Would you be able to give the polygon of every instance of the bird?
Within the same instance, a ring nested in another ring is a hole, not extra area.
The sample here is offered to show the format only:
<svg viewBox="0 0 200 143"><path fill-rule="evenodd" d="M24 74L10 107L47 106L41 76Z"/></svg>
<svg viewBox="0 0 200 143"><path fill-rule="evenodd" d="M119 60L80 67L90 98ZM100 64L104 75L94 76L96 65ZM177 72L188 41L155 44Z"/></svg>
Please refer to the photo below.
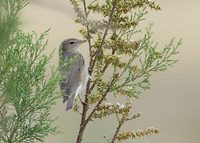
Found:
<svg viewBox="0 0 200 143"><path fill-rule="evenodd" d="M86 42L86 40L81 40L74 38L68 38L70 39L66 39L60 44L59 53L59 61L60 59L59 66L59 70L61 74L61 78L62 77L59 84L60 84L60 89L63 95L63 102L64 104L67 100L66 112L67 111L73 108L76 97L80 94L81 91L85 89L89 76L88 71L86 67L85 61L83 56L82 55L79 51L78 47L82 44Z"/></svg>

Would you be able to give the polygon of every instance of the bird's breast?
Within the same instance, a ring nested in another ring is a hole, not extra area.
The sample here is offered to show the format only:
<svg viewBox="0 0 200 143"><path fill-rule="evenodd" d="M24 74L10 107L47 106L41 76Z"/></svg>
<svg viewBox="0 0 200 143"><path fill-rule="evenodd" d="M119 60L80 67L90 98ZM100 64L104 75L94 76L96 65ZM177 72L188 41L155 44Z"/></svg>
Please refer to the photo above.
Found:
<svg viewBox="0 0 200 143"><path fill-rule="evenodd" d="M85 65L84 65L81 75L82 82L83 88L82 86L83 90L86 86L87 82L89 78L88 70L87 69Z"/></svg>

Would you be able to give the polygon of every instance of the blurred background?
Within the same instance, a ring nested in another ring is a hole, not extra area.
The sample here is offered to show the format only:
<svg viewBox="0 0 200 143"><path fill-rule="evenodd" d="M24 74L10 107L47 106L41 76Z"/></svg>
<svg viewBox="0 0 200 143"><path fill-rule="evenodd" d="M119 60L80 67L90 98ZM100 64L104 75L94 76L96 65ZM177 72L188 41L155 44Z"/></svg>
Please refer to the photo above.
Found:
<svg viewBox="0 0 200 143"><path fill-rule="evenodd" d="M160 42L160 46L164 46L172 37L183 38L183 44L180 49L180 54L176 57L180 60L175 66L162 73L155 73L151 80L151 89L141 94L139 100L134 100L134 112L140 111L143 115L129 124L128 124L126 128L137 130L153 126L158 128L161 130L160 134L149 136L134 140L128 140L127 143L200 143L200 97L199 93L200 89L200 59L199 55L200 35L200 8L199 10L200 0L194 0L186 1L180 0L161 0L159 1L162 11L157 12L151 11L147 17L147 23L152 22L154 23L153 31L155 40ZM71 37L81 38L81 35L78 33L79 25L74 23L75 14L68 0L31 0L29 5L21 12L22 24L22 29L27 32L31 32L33 30L37 32L42 32L49 28L51 28L50 34L48 35L49 43L46 52L49 53L53 51L53 49L58 48L62 40ZM59 117L54 124L63 132L55 136L51 135L47 138L45 143L74 143L78 132L80 121L80 117L77 113L69 112L65 112L65 104L62 104L62 99L60 99L57 104L52 114L55 117ZM111 118L101 121L97 121L97 124L90 123L85 133L84 139L84 143L103 143L105 142L103 138L104 135L111 136L115 128L116 121ZM87 59L88 56L88 51L87 44L84 44L80 50ZM52 60L52 65L58 65L58 57L57 50Z"/></svg>

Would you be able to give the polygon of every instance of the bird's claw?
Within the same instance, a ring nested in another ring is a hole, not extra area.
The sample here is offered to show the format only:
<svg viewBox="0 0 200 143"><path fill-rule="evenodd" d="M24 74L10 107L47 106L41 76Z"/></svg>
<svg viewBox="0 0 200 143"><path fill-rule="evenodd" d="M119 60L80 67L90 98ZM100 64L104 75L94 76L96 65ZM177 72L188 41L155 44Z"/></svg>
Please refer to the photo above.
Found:
<svg viewBox="0 0 200 143"><path fill-rule="evenodd" d="M86 105L88 108L89 106L89 104L84 101L79 97L81 96L78 96L80 101L83 106Z"/></svg>
<svg viewBox="0 0 200 143"><path fill-rule="evenodd" d="M88 80L92 80L92 76L89 75L88 78Z"/></svg>

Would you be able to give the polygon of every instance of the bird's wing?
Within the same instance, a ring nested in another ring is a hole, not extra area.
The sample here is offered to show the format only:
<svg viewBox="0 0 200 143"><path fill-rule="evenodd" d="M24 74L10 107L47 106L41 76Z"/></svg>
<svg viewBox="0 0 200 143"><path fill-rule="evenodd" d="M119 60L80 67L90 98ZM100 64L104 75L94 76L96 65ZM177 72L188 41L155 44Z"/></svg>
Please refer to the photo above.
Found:
<svg viewBox="0 0 200 143"><path fill-rule="evenodd" d="M70 62L71 63L66 65L68 66L63 66L60 70L63 77L63 78L60 83L60 90L64 92L64 96L68 96L69 95L76 92L77 89L81 83L80 79L81 77L81 73L84 66L84 60L82 55L78 53L71 56L66 59L65 62L68 63ZM66 100L68 99L63 99ZM68 97L64 97L66 98Z"/></svg>

